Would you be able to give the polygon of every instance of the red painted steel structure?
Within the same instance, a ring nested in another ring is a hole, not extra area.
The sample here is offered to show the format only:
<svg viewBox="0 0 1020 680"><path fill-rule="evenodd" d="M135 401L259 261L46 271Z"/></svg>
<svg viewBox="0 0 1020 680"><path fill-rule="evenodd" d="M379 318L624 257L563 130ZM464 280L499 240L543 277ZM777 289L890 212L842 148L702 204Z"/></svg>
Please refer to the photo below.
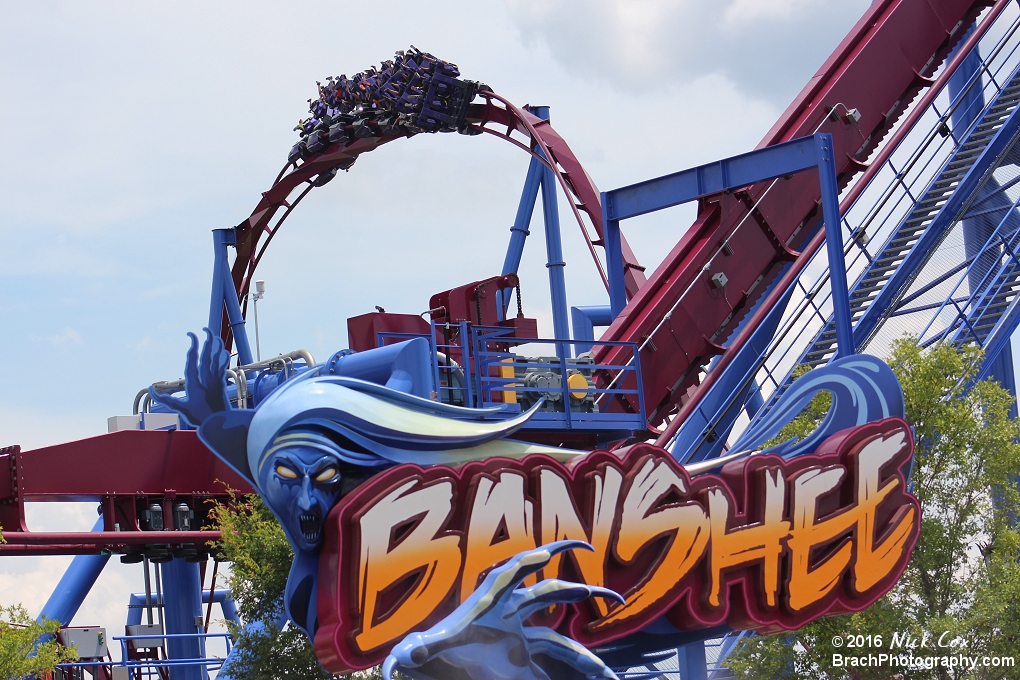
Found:
<svg viewBox="0 0 1020 680"><path fill-rule="evenodd" d="M698 383L698 372L713 356L726 352L722 345L786 261L801 267L822 241L817 231L819 188L810 178L780 180L769 193L762 185L702 201L696 221L647 282L629 247L623 249L629 303L603 339L649 342L641 357L650 425L658 424L681 405L684 394ZM0 554L66 554L96 552L147 543L151 537L138 526L139 505L155 499L163 505L168 528L172 528L171 502L182 498L194 509L203 499L225 496L219 480L245 494L251 491L245 482L206 450L193 432L124 431L25 452L16 447L0 449L0 520L10 544L0 547ZM834 135L841 186L867 167L868 156L920 91L933 83L931 77L965 30L991 2L959 0L882 0L875 2L760 144L759 148L822 130ZM589 246L603 245L599 192L561 136L550 125L491 92L481 92L485 102L471 105L469 119L475 131L497 135L522 147L553 168L567 193ZM248 219L237 226L237 258L231 274L240 297L244 295L264 251L288 215L308 191L332 178L334 169L346 169L360 155L398 137L357 138L345 146L335 145L299 164L286 165ZM24 522L24 501L93 500L103 503L104 533L29 535ZM698 285L706 260L725 236L750 215L757 229L730 243L732 264L726 271L730 289L740 290L739 300L713 297L707 286ZM191 532L159 532L159 544L191 542ZM630 357L615 357L611 347L597 360L625 363ZM853 124L840 115L852 107L862 116ZM597 236L588 235L581 213L586 214ZM999 12L1007 0L998 0L992 12ZM670 320L654 330L671 309ZM223 336L229 342L229 326L224 325ZM293 202L288 196L304 185ZM670 429L682 423L682 412ZM212 540L216 532L200 532Z"/></svg>
<svg viewBox="0 0 1020 680"><path fill-rule="evenodd" d="M607 331L602 339L634 341L645 345L640 357L649 425L657 426L682 405L711 359L726 352L724 345L746 314L787 263L796 262L818 226L820 189L815 178L804 175L748 187L743 190L702 200L697 219ZM821 131L832 134L840 188L868 166L868 157L921 90L931 85L933 74L978 15L992 3L967 0L883 0L874 3L761 142L761 148ZM620 348L603 348L596 353L596 362L624 363L630 359ZM705 267L725 240L732 255L727 254L716 268ZM719 271L725 272L727 293L720 295L709 279ZM635 409L637 404L617 400L613 408ZM855 108L861 117L855 121L845 114ZM747 228L737 229L747 219Z"/></svg>
<svg viewBox="0 0 1020 680"><path fill-rule="evenodd" d="M606 278L593 246L602 244L602 222L599 191L566 142L549 123L518 107L493 92L481 91L484 103L469 105L467 120L476 134L487 133L503 138L528 151L553 170L566 194L572 198L572 210L604 282ZM300 164L295 163L285 166L270 189L266 191L248 219L236 226L236 257L232 270L232 277L239 296L244 301L255 271L267 247L289 214L311 189L328 182L336 169L349 169L360 155L406 135L382 135L369 138L356 138L348 142L334 144ZM628 295L632 297L645 282L644 271L624 239L622 245ZM229 324L224 316L221 334L228 349L232 340ZM588 232L582 213L586 215L596 233L594 239ZM292 202L288 198L303 184L301 191ZM524 137L524 142L511 135L515 132Z"/></svg>
<svg viewBox="0 0 1020 680"><path fill-rule="evenodd" d="M171 547L205 545L222 537L219 531L132 531L122 532L29 532L4 534L6 542L0 550L0 555L58 555L91 554L107 552L122 552L130 547L163 546Z"/></svg>
<svg viewBox="0 0 1020 680"><path fill-rule="evenodd" d="M199 524L204 514L204 503L208 500L227 500L227 486L242 494L253 493L250 485L209 451L200 441L194 431L143 431L127 430L23 452L17 446L0 449L0 521L7 545L0 545L0 554L71 554L83 552L96 552L134 545L206 543L219 537L218 532L173 531L173 504L184 502L195 512ZM95 501L103 508L104 532L30 534L25 523L24 503L34 501ZM142 511L155 502L162 507L166 532L143 531L138 521Z"/></svg>
<svg viewBox="0 0 1020 680"><path fill-rule="evenodd" d="M785 293L794 283L801 272L824 242L826 232L819 230L802 250L801 255L785 273L776 287L758 307L745 326L727 347L725 353L700 386L697 392L684 402L676 416L658 437L655 443L660 446L666 446L715 380L723 374L729 362L746 342L756 327L783 298ZM841 206L841 214L854 203L905 136L910 132L914 125L985 34L987 30L1011 0L997 0L953 60L939 76L937 82L927 90L876 157L869 160L869 165L857 182L844 196Z"/></svg>

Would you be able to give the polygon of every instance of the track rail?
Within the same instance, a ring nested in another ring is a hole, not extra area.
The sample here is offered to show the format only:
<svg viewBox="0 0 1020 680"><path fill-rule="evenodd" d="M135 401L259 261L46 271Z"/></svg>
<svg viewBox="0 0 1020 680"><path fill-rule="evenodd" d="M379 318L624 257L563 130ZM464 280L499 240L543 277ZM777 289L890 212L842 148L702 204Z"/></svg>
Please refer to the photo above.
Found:
<svg viewBox="0 0 1020 680"><path fill-rule="evenodd" d="M821 311L831 307L829 274L823 261L810 264L824 242L825 232L819 230L768 296L762 301L729 346L726 354L712 367L698 391L683 406L657 443L670 448L670 436L697 420L707 423L706 431L727 432L743 406L742 392L757 383L767 404L772 404L791 379L790 371L819 331L818 320L827 320ZM998 54L1018 26L1015 19L999 20L1010 0L999 0L981 19L973 33L897 127L869 162L869 167L842 196L841 211L844 216L844 246L848 272L855 281L867 263L878 259L878 253L868 249L871 242L878 246L890 237L892 227L884 227L878 208L919 194L931 180L936 169L929 164L941 166L954 144L943 135L955 109L938 111L935 102L956 72L988 33L1004 32L1004 36L991 40L991 51ZM777 305L786 305L787 291L794 286L798 289L790 299L782 324L763 353L755 355L752 363L742 365L729 364L746 348L754 331ZM697 460L712 456L722 443L712 445L703 440L687 453ZM1005 54L1002 58L986 64L997 78L1013 69ZM722 389L726 395L722 405L705 397L708 391ZM739 388L733 388L734 371L740 372ZM910 208L903 207L893 214L908 213ZM996 90L989 84L989 95Z"/></svg>
<svg viewBox="0 0 1020 680"><path fill-rule="evenodd" d="M794 176L701 201L696 221L604 334L604 340L639 342L649 428L662 424L691 398L711 360L728 352L726 344L773 281L792 263L797 262L820 228L820 190L814 177ZM992 3L966 0L886 0L874 3L757 147L769 146L820 131L832 134L840 188L868 167L868 158L920 91L930 86L939 66L976 17ZM624 363L631 359L616 348L601 348L596 355L597 361ZM710 282L711 275L722 270L729 280L722 295ZM636 405L619 399L609 407L626 411Z"/></svg>
<svg viewBox="0 0 1020 680"><path fill-rule="evenodd" d="M572 212L604 283L608 280L594 246L603 246L602 215L599 191L562 136L546 121L514 105L505 98L491 91L480 91L483 102L469 105L467 113L468 133L493 135L510 142L530 153L553 171L571 203ZM266 191L248 218L235 227L237 255L230 273L243 308L246 308L246 296L255 271L269 245L293 210L310 191L331 181L339 170L349 169L359 156L395 140L414 136L410 134L380 135L332 145L302 162L288 163L279 173L271 188ZM645 282L644 269L624 240L623 249L628 296L633 297ZM225 317L221 327L221 336L228 349L233 341L229 325ZM590 223L594 236L590 234L586 221Z"/></svg>
<svg viewBox="0 0 1020 680"><path fill-rule="evenodd" d="M94 553L115 546L205 543L216 538L212 532L173 531L173 503L185 502L195 513L195 527L208 513L207 501L229 502L231 490L239 496L254 492L248 482L211 453L199 439L195 431L126 430L22 452L17 446L0 449L0 522L8 545L0 545L0 554L67 554ZM87 502L97 502L103 518L103 532L72 533L30 532L25 521L25 502ZM143 531L139 523L139 511L157 502L163 510L165 531Z"/></svg>

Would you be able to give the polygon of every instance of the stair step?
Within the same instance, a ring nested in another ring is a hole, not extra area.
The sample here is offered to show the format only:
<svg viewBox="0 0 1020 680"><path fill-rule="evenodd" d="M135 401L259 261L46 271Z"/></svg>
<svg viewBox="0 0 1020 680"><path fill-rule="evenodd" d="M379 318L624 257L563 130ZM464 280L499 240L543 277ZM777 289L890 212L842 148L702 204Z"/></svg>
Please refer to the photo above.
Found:
<svg viewBox="0 0 1020 680"><path fill-rule="evenodd" d="M869 270L869 276L874 275L880 275L893 270L898 266L893 264L878 267L874 267Z"/></svg>
<svg viewBox="0 0 1020 680"><path fill-rule="evenodd" d="M932 219L929 215L923 215L921 216L913 217L909 219L904 222L904 226L909 225L923 225Z"/></svg>

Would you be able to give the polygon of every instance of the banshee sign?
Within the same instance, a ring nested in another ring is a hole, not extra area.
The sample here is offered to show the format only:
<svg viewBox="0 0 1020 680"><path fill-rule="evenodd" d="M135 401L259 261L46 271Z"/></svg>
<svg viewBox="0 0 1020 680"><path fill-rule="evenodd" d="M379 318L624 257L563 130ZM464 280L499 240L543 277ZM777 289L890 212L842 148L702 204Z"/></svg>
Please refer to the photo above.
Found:
<svg viewBox="0 0 1020 680"><path fill-rule="evenodd" d="M634 445L623 453L598 451L566 464L540 454L520 459L494 458L456 466L399 465L375 476L342 499L327 518L319 565L317 655L328 669L337 672L377 665L406 634L434 625L470 596L490 569L522 551L563 539L584 540L595 549L557 555L536 579L557 578L610 588L626 598L622 605L600 597L543 611L534 618L591 648L631 634L661 620L682 631L721 625L762 630L797 628L819 616L863 609L884 594L901 575L920 531L920 506L905 486L914 447L910 429L901 418L888 418L838 432L821 443L814 453L787 459L772 455L751 455L724 465L718 474L690 475L667 451L647 444Z"/></svg>
<svg viewBox="0 0 1020 680"><path fill-rule="evenodd" d="M149 392L154 403L180 414L212 451L252 485L278 520L295 554L283 598L289 621L312 637L321 663L336 673L382 663L420 678L447 678L449 668L471 669L470 678L487 677L491 663L525 664L534 678L546 677L545 664L596 676L639 664L645 653L677 646L687 631L728 626L764 630L796 628L820 616L865 608L888 590L901 574L919 533L920 508L905 486L913 449L899 385L887 364L862 354L840 358L800 378L732 444L733 455L685 469L666 450L642 444L610 452L573 450L513 439L537 408L499 420L491 410L453 406L316 366L282 383L252 409L232 407L225 377L230 356L209 330L200 355L195 335L186 359L184 395ZM822 391L831 395L830 408L812 433L773 445L756 455ZM421 338L405 342L398 351L427 354L428 343Z"/></svg>

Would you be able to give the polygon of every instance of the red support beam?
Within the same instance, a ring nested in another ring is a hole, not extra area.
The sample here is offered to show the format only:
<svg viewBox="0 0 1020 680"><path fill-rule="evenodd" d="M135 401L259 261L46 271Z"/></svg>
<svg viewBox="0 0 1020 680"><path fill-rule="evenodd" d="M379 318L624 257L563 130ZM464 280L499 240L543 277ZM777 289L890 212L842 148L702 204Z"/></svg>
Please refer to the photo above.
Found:
<svg viewBox="0 0 1020 680"><path fill-rule="evenodd" d="M242 494L252 493L251 486L203 445L194 431L126 430L32 450L0 453L0 470L13 470L16 474L17 485L0 486L0 503L15 498L25 501L89 501L118 496L138 497L157 496L173 499L179 496L223 497L228 486Z"/></svg>
<svg viewBox="0 0 1020 680"><path fill-rule="evenodd" d="M656 439L656 445L665 447L697 406L712 384L725 370L730 360L747 342L755 329L781 300L825 240L825 232L820 230L803 250L798 260L784 275L782 280L759 307L746 325L727 348L727 354L720 359L692 397L685 402L669 425ZM945 85L1005 8L1010 0L998 0L958 52L951 63L939 75L937 82L927 90L876 157L871 159L865 172L843 199L840 212L848 210L880 170L896 148L932 103Z"/></svg>
<svg viewBox="0 0 1020 680"><path fill-rule="evenodd" d="M16 532L3 534L7 545L14 546L22 545L43 546L70 545L93 545L107 548L146 545L163 545L206 544L220 539L221 535L219 531L127 531L113 532ZM1 551L7 546L0 546Z"/></svg>
<svg viewBox="0 0 1020 680"><path fill-rule="evenodd" d="M162 507L166 529L173 529L173 504L184 501L195 514L195 526L202 526L208 510L207 501L229 501L228 487L239 495L254 493L250 485L202 444L194 431L150 431L126 430L28 451L15 447L0 449L0 512L6 545L0 545L0 555L78 554L125 551L128 546L202 544L219 539L219 531L140 531L139 516L153 502ZM24 502L99 502L104 519L104 532L29 532L24 521Z"/></svg>

